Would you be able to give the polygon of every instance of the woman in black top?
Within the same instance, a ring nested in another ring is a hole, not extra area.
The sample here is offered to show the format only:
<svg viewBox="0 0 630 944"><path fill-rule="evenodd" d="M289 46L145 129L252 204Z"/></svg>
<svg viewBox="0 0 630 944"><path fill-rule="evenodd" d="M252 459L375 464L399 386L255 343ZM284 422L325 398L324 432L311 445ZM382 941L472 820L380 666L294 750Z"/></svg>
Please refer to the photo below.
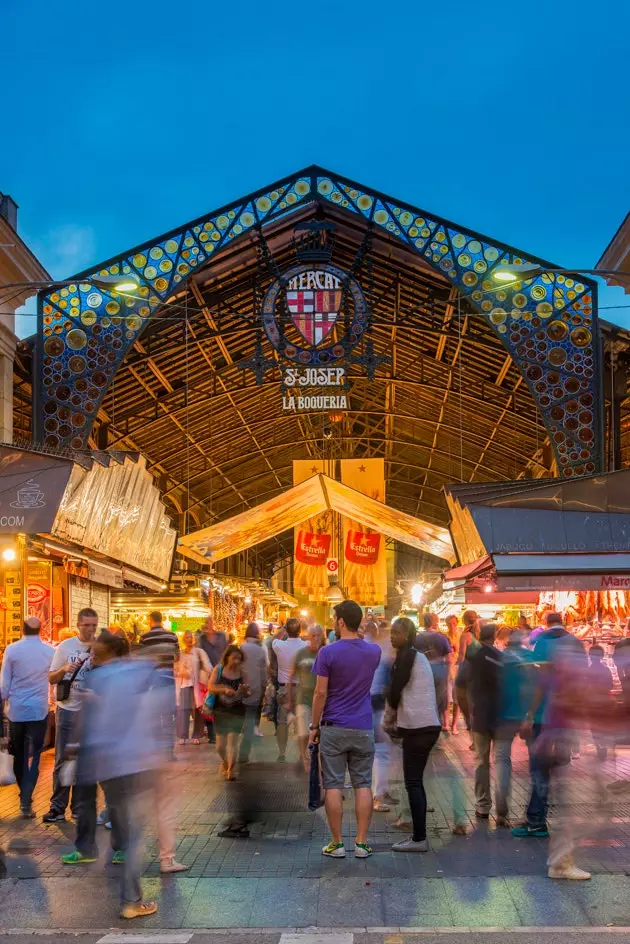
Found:
<svg viewBox="0 0 630 944"><path fill-rule="evenodd" d="M239 739L242 733L245 716L245 708L243 700L250 692L244 667L244 657L238 646L230 645L224 653L221 665L215 667L210 678L208 690L215 694L214 719L217 743L217 751L222 760L221 771L227 780L235 780L235 768Z"/></svg>

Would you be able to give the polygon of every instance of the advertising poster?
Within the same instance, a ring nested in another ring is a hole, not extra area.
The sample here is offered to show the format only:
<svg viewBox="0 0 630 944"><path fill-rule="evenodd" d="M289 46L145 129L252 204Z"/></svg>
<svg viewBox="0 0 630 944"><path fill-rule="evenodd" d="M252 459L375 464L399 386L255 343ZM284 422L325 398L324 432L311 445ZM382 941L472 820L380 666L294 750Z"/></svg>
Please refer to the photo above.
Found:
<svg viewBox="0 0 630 944"><path fill-rule="evenodd" d="M50 642L53 638L52 627L52 597L51 572L52 566L50 562L44 561L29 562L27 573L26 604L27 617L34 616L42 622L41 637L44 641Z"/></svg>

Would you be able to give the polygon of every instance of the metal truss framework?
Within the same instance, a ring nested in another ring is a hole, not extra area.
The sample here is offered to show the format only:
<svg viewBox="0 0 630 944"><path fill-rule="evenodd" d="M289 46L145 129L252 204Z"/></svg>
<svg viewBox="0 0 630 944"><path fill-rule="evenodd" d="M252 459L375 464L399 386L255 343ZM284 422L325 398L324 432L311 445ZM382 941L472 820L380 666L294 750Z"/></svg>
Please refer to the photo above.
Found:
<svg viewBox="0 0 630 944"><path fill-rule="evenodd" d="M40 380L35 433L49 444L84 448L104 394L127 352L140 337L149 317L197 270L233 241L311 201L328 202L349 214L357 215L422 257L423 261L445 277L482 313L521 370L547 425L562 473L572 475L597 470L601 439L596 408L598 360L593 338L596 330L595 283L547 274L510 288L497 288L490 275L497 265L514 262L545 262L313 166L111 260L94 271L78 274L74 286L41 294L39 301ZM140 300L97 291L88 282L91 275L132 274L141 282Z"/></svg>

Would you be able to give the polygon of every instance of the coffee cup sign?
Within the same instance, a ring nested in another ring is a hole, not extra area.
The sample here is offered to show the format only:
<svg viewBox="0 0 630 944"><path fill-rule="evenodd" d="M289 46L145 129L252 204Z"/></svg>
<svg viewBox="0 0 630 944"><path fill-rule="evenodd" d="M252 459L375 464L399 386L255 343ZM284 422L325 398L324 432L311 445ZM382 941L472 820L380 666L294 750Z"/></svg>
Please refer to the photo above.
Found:
<svg viewBox="0 0 630 944"><path fill-rule="evenodd" d="M10 503L13 508L31 509L45 507L44 497L44 493L36 483L30 478L25 484L18 488L15 501Z"/></svg>

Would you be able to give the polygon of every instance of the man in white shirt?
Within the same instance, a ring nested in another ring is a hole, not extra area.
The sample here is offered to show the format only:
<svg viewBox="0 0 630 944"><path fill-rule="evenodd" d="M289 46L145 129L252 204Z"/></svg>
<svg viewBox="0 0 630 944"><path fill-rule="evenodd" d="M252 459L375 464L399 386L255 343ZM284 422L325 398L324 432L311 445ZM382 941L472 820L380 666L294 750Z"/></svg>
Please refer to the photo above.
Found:
<svg viewBox="0 0 630 944"><path fill-rule="evenodd" d="M24 624L22 639L8 646L3 659L0 681L0 700L8 700L8 714L10 733L10 749L13 756L14 773L20 792L20 806L22 818L33 818L32 795L38 779L40 757L47 729L48 713L48 675L55 649L40 639L41 621L31 616Z"/></svg>
<svg viewBox="0 0 630 944"><path fill-rule="evenodd" d="M77 621L78 635L63 641L56 648L50 668L49 681L54 687L64 680L70 685L67 698L59 699L60 691L57 689L55 761L53 776L53 788L50 811L43 816L43 823L49 823L65 821L65 813L70 797L71 788L61 784L60 773L63 763L67 746L71 739L77 712L82 708L81 693L89 666L92 645L98 624L98 614L91 608L85 608L79 612ZM73 815L77 815L75 791L73 789L71 807Z"/></svg>
<svg viewBox="0 0 630 944"><path fill-rule="evenodd" d="M303 647L308 645L307 641L300 638L300 621L295 618L288 618L285 627L287 639L275 639L272 644L272 649L276 657L278 666L278 689L277 693L278 707L278 716L276 732L279 754L277 759L279 763L285 763L288 738L288 712L287 707L295 701L288 686L293 686L297 683L292 681L294 660L297 653Z"/></svg>

